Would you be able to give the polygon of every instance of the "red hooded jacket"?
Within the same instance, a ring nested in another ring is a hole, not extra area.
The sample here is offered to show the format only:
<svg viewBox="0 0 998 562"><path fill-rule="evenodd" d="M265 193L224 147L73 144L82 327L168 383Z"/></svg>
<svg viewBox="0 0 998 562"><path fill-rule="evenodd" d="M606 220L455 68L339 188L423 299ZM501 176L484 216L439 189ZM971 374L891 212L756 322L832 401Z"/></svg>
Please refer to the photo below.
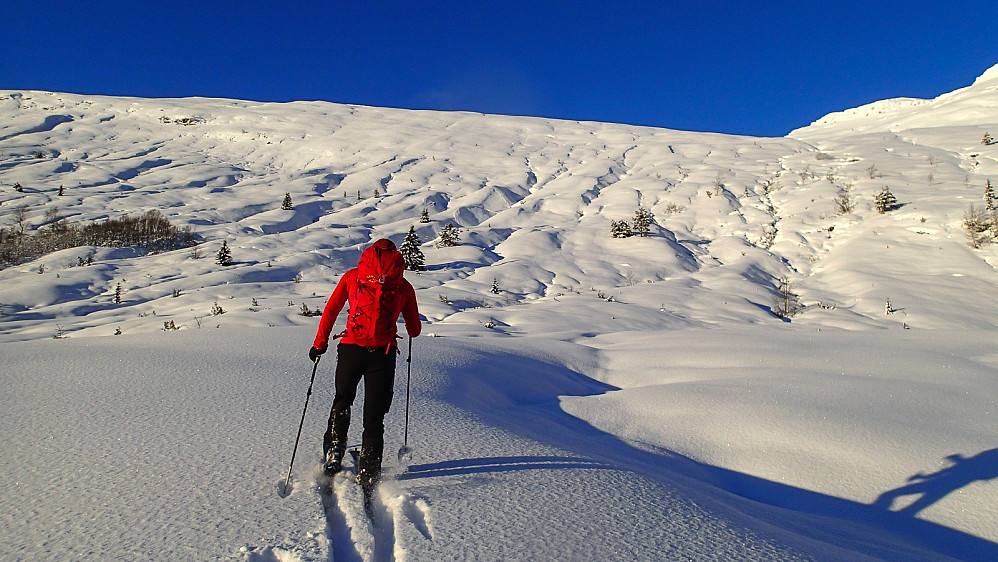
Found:
<svg viewBox="0 0 998 562"><path fill-rule="evenodd" d="M359 276L367 279L378 280L381 284L395 286L391 295L382 308L382 316L387 312L388 318L378 318L378 326L387 325L387 329L377 330L377 335L372 338L351 330L350 320L357 312L357 302L351 302L348 314L348 329L335 337L341 337L343 343L361 345L367 347L381 347L396 344L397 322L400 313L404 320L409 337L417 337L422 330L413 286L401 276L406 264L392 241L382 238L363 252L357 267L348 271L343 275L325 306L313 345L317 349L325 351L328 346L330 334L337 318L345 303L357 293Z"/></svg>

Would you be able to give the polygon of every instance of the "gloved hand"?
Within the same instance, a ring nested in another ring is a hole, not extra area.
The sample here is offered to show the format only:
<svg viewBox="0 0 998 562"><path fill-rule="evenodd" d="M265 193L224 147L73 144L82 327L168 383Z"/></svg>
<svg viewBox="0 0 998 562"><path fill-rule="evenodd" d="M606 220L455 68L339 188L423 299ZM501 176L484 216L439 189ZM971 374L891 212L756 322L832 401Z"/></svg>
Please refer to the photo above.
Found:
<svg viewBox="0 0 998 562"><path fill-rule="evenodd" d="M318 357L325 353L326 349L319 349L313 346L309 349L308 355L309 359L313 362L317 361Z"/></svg>

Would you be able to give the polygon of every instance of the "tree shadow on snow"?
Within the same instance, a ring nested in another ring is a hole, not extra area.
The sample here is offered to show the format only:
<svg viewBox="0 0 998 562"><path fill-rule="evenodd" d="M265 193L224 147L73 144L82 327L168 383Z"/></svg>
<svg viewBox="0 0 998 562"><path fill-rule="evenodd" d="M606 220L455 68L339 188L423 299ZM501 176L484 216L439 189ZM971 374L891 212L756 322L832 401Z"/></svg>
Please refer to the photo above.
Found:
<svg viewBox="0 0 998 562"><path fill-rule="evenodd" d="M616 389L558 364L511 354L492 351L448 377L448 388L442 398L458 407L472 411L485 422L523 436L574 453L579 457L503 457L457 460L409 467L404 479L532 469L584 468L628 470L670 486L686 481L688 488L703 491L705 483L720 492L707 494L723 500L727 493L756 502L748 504L733 503L741 510L769 514L778 527L829 544L888 559L925 556L926 550L952 557L977 560L998 560L998 544L940 524L915 518L917 512L973 481L998 478L998 448L967 458L957 455L947 457L955 464L934 474L913 476L908 484L884 493L872 506L702 463L665 449L645 451L562 411L558 396L594 396ZM922 497L897 513L889 510L895 498L920 493ZM806 515L800 518L781 510Z"/></svg>

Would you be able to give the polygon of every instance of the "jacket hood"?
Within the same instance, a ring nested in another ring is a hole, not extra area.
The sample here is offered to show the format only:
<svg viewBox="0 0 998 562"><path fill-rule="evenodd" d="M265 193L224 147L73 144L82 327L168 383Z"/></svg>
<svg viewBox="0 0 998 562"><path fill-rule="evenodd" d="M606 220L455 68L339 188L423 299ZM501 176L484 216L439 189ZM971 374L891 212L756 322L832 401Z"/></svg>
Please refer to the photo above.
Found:
<svg viewBox="0 0 998 562"><path fill-rule="evenodd" d="M380 239L363 251L358 264L358 275L360 279L367 281L373 281L381 283L398 283L402 278L402 274L405 268L405 261L393 242L387 239Z"/></svg>

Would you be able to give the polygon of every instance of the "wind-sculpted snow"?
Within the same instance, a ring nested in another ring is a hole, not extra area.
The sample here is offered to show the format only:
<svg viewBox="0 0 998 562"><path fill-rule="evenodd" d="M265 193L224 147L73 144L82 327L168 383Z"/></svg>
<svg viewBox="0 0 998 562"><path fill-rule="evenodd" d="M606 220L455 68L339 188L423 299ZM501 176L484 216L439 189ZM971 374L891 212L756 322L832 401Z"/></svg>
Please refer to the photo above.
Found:
<svg viewBox="0 0 998 562"><path fill-rule="evenodd" d="M3 180L0 214L8 228L42 229L59 216L72 221L101 220L157 208L176 224L194 226L203 240L198 261L187 250L112 262L113 280L69 268L76 260L52 255L0 272L0 302L19 328L0 335L9 342L58 331L91 335L156 331L169 319L181 327L196 324L218 298L233 299L225 320L256 326L297 324L293 313L303 302L314 309L363 245L380 236L400 240L412 225L421 239L429 268L416 285L434 320L500 325L511 334L543 327L517 324L514 304L538 307L552 320L574 314L561 297L588 294L604 298L573 299L587 314L609 319L613 330L715 323L718 317L753 323L773 321L772 304L780 278L791 280L806 309L798 321L847 326L899 324L922 328L996 324L994 299L966 303L993 281L991 248L971 256L960 224L967 205L980 199L989 173L998 172L994 151L980 145L981 130L998 120L990 103L993 81L985 76L975 85L913 108L887 132L852 134L858 116L841 124L834 117L792 135L808 141L752 138L613 125L460 113L407 111L311 102L272 104L206 99L153 100L29 92L2 92ZM68 301L40 309L28 290L11 288L27 277L40 288L64 275L92 285L121 282L127 297L114 313L91 317L67 314ZM638 207L649 208L655 218L648 238L611 239L610 221L631 220ZM459 225L463 244L481 252L481 259L432 245L441 226ZM902 208L886 217L872 211L872 196L886 185L896 192ZM232 248L237 266L220 272L209 263L223 240ZM138 293L180 273L185 303L175 300L174 289ZM932 297L939 275L954 275L945 304ZM906 317L883 318L884 303L892 299L903 306ZM854 209L843 214L835 201L844 194ZM285 192L293 196L294 210L279 209ZM13 224L18 207L26 213L22 225ZM271 306L253 306L251 299L270 299ZM425 209L431 221L418 222Z"/></svg>

